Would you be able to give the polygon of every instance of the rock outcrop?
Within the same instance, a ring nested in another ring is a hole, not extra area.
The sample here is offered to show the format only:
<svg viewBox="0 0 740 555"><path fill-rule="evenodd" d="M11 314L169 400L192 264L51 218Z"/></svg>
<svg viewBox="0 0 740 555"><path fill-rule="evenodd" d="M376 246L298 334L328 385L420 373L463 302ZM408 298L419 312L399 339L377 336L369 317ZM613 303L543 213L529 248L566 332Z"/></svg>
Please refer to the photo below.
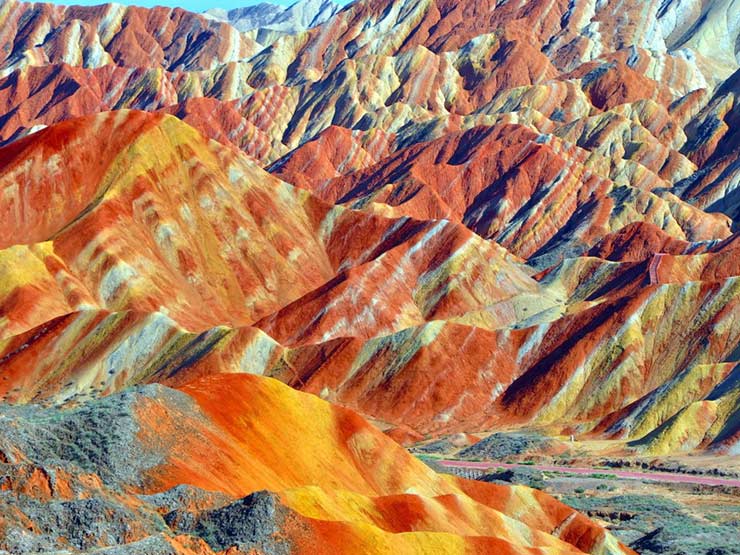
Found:
<svg viewBox="0 0 740 555"><path fill-rule="evenodd" d="M360 553L631 553L600 527L541 493L438 476L390 440L523 428L618 440L625 450L654 455L692 451L736 453L740 450L740 210L738 1L544 1L358 0L340 10L330 2L306 1L290 8L204 15L170 8L70 7L10 0L0 4L0 411L1 547L12 552L77 550L107 553Z"/></svg>

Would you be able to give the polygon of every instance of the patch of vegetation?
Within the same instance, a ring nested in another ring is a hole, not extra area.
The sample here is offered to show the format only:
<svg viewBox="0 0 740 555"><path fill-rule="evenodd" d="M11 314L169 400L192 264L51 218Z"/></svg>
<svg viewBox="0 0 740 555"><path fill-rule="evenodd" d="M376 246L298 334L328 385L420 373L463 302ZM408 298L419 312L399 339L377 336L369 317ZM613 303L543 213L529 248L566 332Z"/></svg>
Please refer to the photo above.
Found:
<svg viewBox="0 0 740 555"><path fill-rule="evenodd" d="M459 456L467 460L474 460L478 458L489 460L502 460L520 455L545 452L551 449L556 442L550 438L532 432L497 432L478 442L460 451Z"/></svg>
<svg viewBox="0 0 740 555"><path fill-rule="evenodd" d="M576 495L567 495L560 498L563 502L587 514L596 515L614 522L616 526L614 533L626 543L630 544L641 555L740 555L740 528L729 523L717 523L692 515L687 508L669 499L656 495L620 495L604 496L582 495L579 489L575 490ZM627 512L632 516L626 525L622 516Z"/></svg>
<svg viewBox="0 0 740 555"><path fill-rule="evenodd" d="M512 484L523 485L541 490L545 488L545 475L540 471L527 468L513 468L509 469L501 469L478 478L482 481L508 485Z"/></svg>

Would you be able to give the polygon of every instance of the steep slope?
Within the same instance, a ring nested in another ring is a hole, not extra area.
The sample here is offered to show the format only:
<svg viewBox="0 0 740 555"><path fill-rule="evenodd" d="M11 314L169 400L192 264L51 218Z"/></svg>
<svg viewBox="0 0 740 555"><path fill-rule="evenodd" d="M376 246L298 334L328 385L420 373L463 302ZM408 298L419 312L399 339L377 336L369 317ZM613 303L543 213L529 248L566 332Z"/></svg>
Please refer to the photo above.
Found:
<svg viewBox="0 0 740 555"><path fill-rule="evenodd" d="M254 41L239 33L229 25L209 20L181 9L158 8L148 9L111 4L90 7L27 3L12 0L4 2L0 12L0 50L3 54L1 75L6 75L17 68L62 63L91 68L112 64L122 67L161 67L169 70L184 69L193 70L212 69L218 64L242 59L256 53L258 46Z"/></svg>
<svg viewBox="0 0 740 555"><path fill-rule="evenodd" d="M222 324L241 325L255 321L347 271L370 263L398 274L399 284L418 281L406 300L427 319L439 314L458 314L522 293L534 293L539 287L517 267L516 260L500 248L480 242L477 237L452 224L395 220L333 207L268 175L240 153L209 141L175 118L138 112L119 111L68 122L43 130L0 151L4 166L0 175L0 188L7 191L1 212L16 231L1 246L18 245L7 256L23 251L21 244L52 242L28 247L54 275L63 270L72 282L84 285L75 309L92 296L99 308L155 312L164 306L169 316L191 330ZM34 280L43 279L38 270L11 269ZM23 281L4 294L21 295ZM488 266L496 259L498 268Z"/></svg>
<svg viewBox="0 0 740 555"><path fill-rule="evenodd" d="M491 2L457 3L440 0L407 1L390 9L387 3L354 3L335 20L311 33L308 46L297 59L298 67L328 68L348 53L356 57L358 52L388 55L422 45L434 52L446 52L457 49L475 37L491 33L506 25L521 37L527 37L536 44L547 45L546 51L561 66L588 61L603 52L612 52L628 45L655 50L659 55L683 48L691 48L701 56L701 63L723 78L737 68L737 24L726 15L736 9L736 1L712 2L705 10L702 2L651 2L647 4L635 1L619 5L607 2L595 4L586 2L576 5L564 2L537 1L526 5ZM728 37L717 45L707 38L717 34ZM379 36L383 31L390 32L385 38ZM651 25L641 25L648 20Z"/></svg>
<svg viewBox="0 0 740 555"><path fill-rule="evenodd" d="M323 283L333 275L332 266L316 232L331 208L272 179L239 153L207 142L198 133L175 118L141 112L118 111L78 121L70 121L42 131L3 150L2 189L16 193L5 197L2 212L15 231L2 245L54 241L43 250L41 261L52 275L66 274L102 307L112 310L129 309L153 312L163 308L176 320L192 330L224 323L250 322ZM31 271L27 275L29 288L44 275ZM6 293L11 296L21 294L25 281ZM251 256L246 260L241 251L247 248ZM61 291L66 297L75 291ZM282 187L287 193L275 194Z"/></svg>
<svg viewBox="0 0 740 555"><path fill-rule="evenodd" d="M479 487L478 499L467 495L464 484L438 476L358 416L266 378L242 375L212 377L177 391L158 386L140 388L75 409L3 408L3 418L12 424L0 432L4 468L15 471L13 481L4 484L2 548L17 550L81 549L118 545L124 554L149 545L149 554L169 545L169 553L210 553L235 546L244 551L267 548L269 552L313 553L317 550L339 553L429 552L486 553L495 548L499 553L574 554L631 554L604 530L549 497L519 488ZM81 516L98 527L96 534L83 534L74 523ZM111 427L105 431L94 423L104 418L111 419ZM117 456L125 452L133 457L126 462ZM488 489L490 500L480 497Z"/></svg>
<svg viewBox="0 0 740 555"><path fill-rule="evenodd" d="M656 429L693 403L704 400L727 378L740 336L737 319L737 241L686 242L723 236L711 222L725 222L669 198L681 227L664 218L652 218L668 232L642 220L602 239L587 256L567 259L533 279L517 258L456 223L393 218L332 206L265 173L238 151L207 140L174 117L119 111L52 126L0 150L5 164L0 183L16 193L3 209L19 231L0 254L3 281L2 358L4 399L13 402L79 402L144 381L181 385L197 377L215 373L248 372L274 376L291 385L352 407L392 426L403 425L421 434L479 430L499 425L556 425L636 440ZM475 163L493 154L479 146L491 137L516 144L515 127L477 129L416 147L420 154L397 166L421 180L444 180L444 173L415 170L414 162L428 158L472 171L460 180L472 187L497 168ZM701 445L724 438L733 418L732 400L714 419ZM589 233L594 242L604 229ZM470 159L455 158L464 149Z"/></svg>
<svg viewBox="0 0 740 555"><path fill-rule="evenodd" d="M737 145L740 140L738 129L740 122L740 70L736 72L724 82L701 112L695 116L687 128L689 140L684 147L685 153L702 166L702 170L682 181L679 185L683 195L699 206L708 210L723 212L738 220L737 186L740 181L740 163L737 152Z"/></svg>
<svg viewBox="0 0 740 555"><path fill-rule="evenodd" d="M555 137L535 133L523 126L505 124L489 127L478 127L462 133L449 133L442 138L403 149L375 164L326 182L315 172L316 183L306 183L300 176L292 177L290 169L303 167L292 153L290 162L273 168L276 174L290 182L300 182L332 202L342 202L358 208L371 202L392 205L394 214L406 214L420 219L446 218L462 222L482 237L494 239L517 255L527 258L549 255L549 259L560 253L579 254L602 236L635 221L646 221L659 225L674 236L693 241L724 238L731 232L728 219L702 213L669 193L651 193L661 182L651 185L643 172L626 178L622 168L613 170L609 178L603 176L609 171L609 161L568 144Z"/></svg>
<svg viewBox="0 0 740 555"><path fill-rule="evenodd" d="M158 55L147 58L111 55L113 64L133 70L161 68L163 73L132 84L141 94L111 103L121 92L115 81L77 77L69 84L59 79L31 80L39 85L26 89L12 85L18 103L37 105L44 97L70 95L61 107L26 118L24 108L3 124L5 138L21 136L33 129L59 121L61 109L70 117L121 107L151 109L167 103L179 105L168 108L217 140L238 146L267 165L334 125L362 132L375 127L400 136L394 149L473 126L503 120L527 125L535 133L550 133L611 159L610 177L662 188L680 182L688 200L734 215L735 203L731 194L737 180L732 154L716 155L704 173L695 171L715 149L727 126L722 120L731 112L737 29L733 21L722 19L735 4L729 0L702 7L699 3L629 3L617 10L612 2L580 5L535 3L527 8L506 4L405 2L392 9L382 3L356 2L310 32L256 43L248 36L190 14L170 13L172 42ZM15 69L67 62L83 71L99 66L82 58L92 49L82 40L68 44L77 57L46 53L22 54L34 32L44 46L50 29L80 21L97 29L104 52L131 39L130 28L145 36L169 14L168 10L69 9L12 2L4 8L8 44L20 21L35 13L34 25L23 28L2 65L8 75ZM170 49L182 49L181 41L194 34L191 28L204 29L179 64ZM219 32L228 44L251 43L225 52L214 47L210 37ZM725 50L717 51L710 36L727 37ZM635 23L645 17L656 22L650 31ZM204 104L191 102L204 96L215 100ZM82 83L93 80L93 95ZM25 103L27 93L38 98ZM340 173L357 169L346 165ZM12 78L22 83L24 73ZM683 20L696 23L684 28Z"/></svg>
<svg viewBox="0 0 740 555"><path fill-rule="evenodd" d="M339 11L340 6L329 0L301 0L287 7L266 3L229 10L217 9L208 9L205 14L217 20L227 22L240 31L260 30L264 35L264 31L278 31L290 34L295 34L319 25L326 21Z"/></svg>
<svg viewBox="0 0 740 555"><path fill-rule="evenodd" d="M10 233L0 234L0 341L3 395L8 402L77 403L139 383L161 382L178 386L207 374L242 372L263 373L418 434L536 425L630 440L634 448L657 452L698 448L735 449L737 432L736 349L739 339L737 312L737 47L736 2L458 2L409 0L401 2L356 2L309 30L287 35L280 26L247 32L183 10L127 8L115 5L87 8L6 2L0 8L0 143L0 214ZM312 25L331 5L309 2L281 12L284 22Z"/></svg>
<svg viewBox="0 0 740 555"><path fill-rule="evenodd" d="M0 292L2 335L5 339L6 390L15 401L64 397L102 382L118 387L147 376L180 355L186 331L222 337L216 326L257 324L288 345L351 335L369 338L438 319L460 317L472 310L507 302L526 303L540 296L540 288L515 258L494 244L488 244L458 224L386 218L327 205L263 172L239 152L209 141L175 118L132 111L118 111L58 124L0 150L5 165L0 173L0 185L8 192L1 210L16 230L0 252L3 287ZM385 283L387 299L368 310L366 300L381 291L370 286ZM150 349L172 340L162 359ZM131 353L121 358L118 344ZM137 367L149 359L153 368Z"/></svg>

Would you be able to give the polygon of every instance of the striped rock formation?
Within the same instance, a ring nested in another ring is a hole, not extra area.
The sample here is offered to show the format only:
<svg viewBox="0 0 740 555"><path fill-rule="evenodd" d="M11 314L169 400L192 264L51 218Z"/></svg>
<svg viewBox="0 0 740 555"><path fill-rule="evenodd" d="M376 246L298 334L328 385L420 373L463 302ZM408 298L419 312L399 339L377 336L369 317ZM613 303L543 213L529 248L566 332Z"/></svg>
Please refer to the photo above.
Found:
<svg viewBox="0 0 740 555"><path fill-rule="evenodd" d="M250 31L257 28L260 32L258 36L273 32L295 34L306 30L325 22L340 10L340 6L329 0L301 0L287 7L264 3L228 10L213 8L206 11L204 15L229 23L240 31Z"/></svg>
<svg viewBox="0 0 740 555"><path fill-rule="evenodd" d="M408 456L391 439L522 427L617 441L629 453L740 453L740 211L737 0L644 2L453 2L445 0L357 1L308 30L239 30L225 22L177 9L57 6L9 1L0 5L0 416L15 423L0 433L1 487L20 501L3 507L0 550L88 550L123 544L133 553L285 552L628 553L608 533L545 495L442 478ZM74 517L102 525L95 539L74 533ZM255 523L252 532L229 528L235 518ZM109 432L94 422L117 422Z"/></svg>
<svg viewBox="0 0 740 555"><path fill-rule="evenodd" d="M71 410L3 407L2 417L8 424L0 434L3 470L12 478L3 481L1 548L17 552L69 549L83 552L114 545L122 553L176 553L180 554L247 553L418 553L422 552L528 554L544 555L629 554L608 532L549 496L521 486L505 487L438 475L356 414L266 378L246 375L219 375L196 381L176 391L159 385L139 387ZM95 424L101 418L111 422L107 430ZM79 524L95 525L94 535Z"/></svg>
<svg viewBox="0 0 740 555"><path fill-rule="evenodd" d="M5 217L17 230L3 247L2 391L8 402L78 402L137 383L157 382L180 386L201 375L234 371L268 375L357 410L391 426L404 424L422 434L485 429L501 425L562 425L637 441L691 405L723 389L730 396L698 441L688 441L676 448L733 446L734 355L740 336L735 319L737 294L736 236L730 236L724 221L668 196L663 214L625 226L601 227L585 236L600 241L578 257L566 257L539 274L501 246L449 220L432 220L328 204L267 174L237 150L211 141L170 115L118 111L58 124L1 149ZM403 164L411 177L416 160L464 151L475 161L479 147L459 142L469 135L486 142L497 130L475 128L450 142L423 144L421 155ZM468 161L466 183L491 170ZM416 175L439 179L442 170ZM626 208L609 204L617 215ZM662 405L655 396L674 399Z"/></svg>

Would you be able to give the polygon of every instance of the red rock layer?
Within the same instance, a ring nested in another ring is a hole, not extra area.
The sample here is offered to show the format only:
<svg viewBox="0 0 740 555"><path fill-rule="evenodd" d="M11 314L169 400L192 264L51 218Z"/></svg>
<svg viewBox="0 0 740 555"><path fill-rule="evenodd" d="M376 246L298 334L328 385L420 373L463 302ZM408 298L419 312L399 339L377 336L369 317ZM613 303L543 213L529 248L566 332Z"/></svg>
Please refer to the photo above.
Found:
<svg viewBox="0 0 740 555"><path fill-rule="evenodd" d="M733 446L737 385L732 380L738 271L732 218L737 218L737 62L733 48L704 39L735 34L717 18L717 2L702 8L655 2L580 4L561 2L500 3L411 0L404 2L357 2L309 33L278 38L265 49L228 27L176 9L68 8L7 2L0 7L0 75L0 140L10 143L0 151L0 214L10 231L0 236L0 333L6 378L3 393L9 401L80 401L142 381L185 382L206 374L241 371L269 374L416 434L483 429L497 424L560 424L631 439L649 438L649 449L669 448L690 435L689 447ZM72 117L133 106L159 114L120 111L68 122ZM693 414L702 424L683 434ZM164 112L193 124L197 132Z"/></svg>

